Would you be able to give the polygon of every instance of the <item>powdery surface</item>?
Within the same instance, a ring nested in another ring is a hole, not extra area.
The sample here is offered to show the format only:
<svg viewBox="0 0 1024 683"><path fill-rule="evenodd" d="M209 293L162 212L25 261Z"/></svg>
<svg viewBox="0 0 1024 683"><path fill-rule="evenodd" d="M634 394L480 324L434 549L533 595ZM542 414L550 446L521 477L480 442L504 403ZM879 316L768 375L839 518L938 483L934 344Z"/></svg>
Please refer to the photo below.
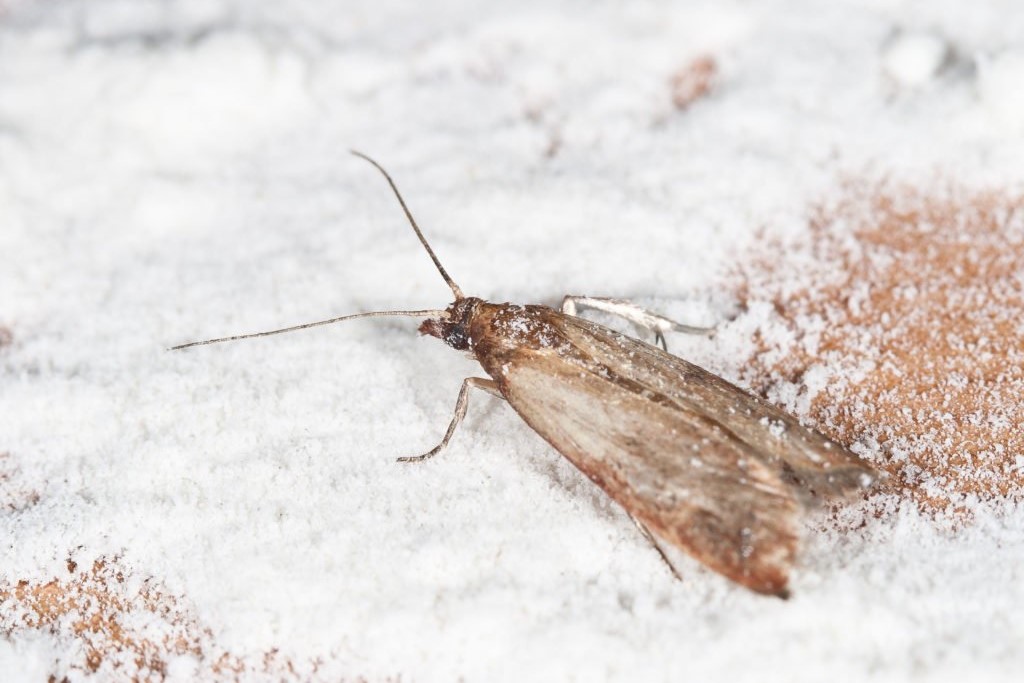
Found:
<svg viewBox="0 0 1024 683"><path fill-rule="evenodd" d="M926 195L916 188L853 187L843 201L821 207L811 219L807 240L772 247L744 272L744 302L748 309L763 306L767 294L776 318L758 330L758 348L747 371L754 385L790 409L808 415L838 441L855 444L862 454L881 453L876 462L891 474L890 486L932 507L996 497L1018 499L1024 488L1024 439L1019 432L1024 413L1024 196L934 188Z"/></svg>
<svg viewBox="0 0 1024 683"><path fill-rule="evenodd" d="M141 678L380 680L906 680L1015 679L1024 663L1023 513L1018 509L1020 478L1020 205L1024 176L1024 17L1014 0L999 2L527 3L283 2L15 1L0 4L0 525L0 668L6 680ZM450 272L468 293L497 300L556 303L563 293L635 297L689 323L722 323L714 339L671 337L671 349L765 394L850 444L891 473L889 491L864 504L812 516L789 603L754 596L691 564L677 583L624 516L495 399L475 396L462 431L441 459L400 467L392 458L428 449L446 426L460 381L474 366L402 320L361 321L284 337L168 354L169 344L381 307L441 307L450 297L375 172L343 151L355 146L391 169Z"/></svg>

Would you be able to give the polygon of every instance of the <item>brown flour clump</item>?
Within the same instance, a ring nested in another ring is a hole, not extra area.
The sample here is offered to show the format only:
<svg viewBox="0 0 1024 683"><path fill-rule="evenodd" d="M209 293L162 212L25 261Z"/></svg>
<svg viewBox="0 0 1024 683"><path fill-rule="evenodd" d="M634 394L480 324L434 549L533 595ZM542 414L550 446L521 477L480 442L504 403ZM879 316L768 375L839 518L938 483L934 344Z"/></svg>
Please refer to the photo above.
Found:
<svg viewBox="0 0 1024 683"><path fill-rule="evenodd" d="M156 579L134 580L130 570L117 558L100 559L85 567L69 557L64 576L47 581L7 580L0 576L0 638L11 638L31 632L51 634L60 655L50 673L50 681L71 679L145 681L162 681L170 676L177 680L235 681L245 677L283 681L346 681L366 683L366 677L345 677L321 670L327 660L317 656L297 662L276 649L241 657L221 647L212 631L201 623L184 598L171 594ZM383 677L381 681L399 681L401 677Z"/></svg>
<svg viewBox="0 0 1024 683"><path fill-rule="evenodd" d="M942 507L974 497L1019 496L1024 489L1024 323L1024 196L949 188L938 194L887 185L882 188L850 188L844 201L815 209L805 241L799 244L775 244L742 272L741 300L747 308L769 301L774 311L745 370L750 384L800 411L837 440L865 448L873 461L890 474L890 484L926 506Z"/></svg>
<svg viewBox="0 0 1024 683"><path fill-rule="evenodd" d="M51 675L51 680L59 680L67 674L110 680L158 681L166 679L172 662L178 662L177 677L198 676L207 680L235 680L241 673L255 671L274 674L278 679L297 678L290 662L277 656L276 651L268 652L257 666L248 666L240 659L217 648L211 632L202 625L152 578L136 584L116 560L97 560L90 567L82 568L72 558L66 561L67 577L43 582L17 581L12 584L0 581L0 635L8 637L27 631L50 633L54 636L63 655Z"/></svg>
<svg viewBox="0 0 1024 683"><path fill-rule="evenodd" d="M674 107L678 110L684 110L688 108L695 102L708 95L714 86L718 73L718 65L715 59L709 55L703 55L693 60L676 71L672 76L669 83L671 100Z"/></svg>
<svg viewBox="0 0 1024 683"><path fill-rule="evenodd" d="M68 559L67 564L68 577L42 583L20 580L11 584L0 582L0 634L10 637L19 631L32 630L52 633L58 640L67 657L54 672L55 677L65 672L94 673L134 680L162 680L166 675L168 658L175 656L200 656L202 652L199 644L202 631L191 618L178 608L174 600L149 581L131 589L123 571L115 564L100 560L81 570L75 561Z"/></svg>

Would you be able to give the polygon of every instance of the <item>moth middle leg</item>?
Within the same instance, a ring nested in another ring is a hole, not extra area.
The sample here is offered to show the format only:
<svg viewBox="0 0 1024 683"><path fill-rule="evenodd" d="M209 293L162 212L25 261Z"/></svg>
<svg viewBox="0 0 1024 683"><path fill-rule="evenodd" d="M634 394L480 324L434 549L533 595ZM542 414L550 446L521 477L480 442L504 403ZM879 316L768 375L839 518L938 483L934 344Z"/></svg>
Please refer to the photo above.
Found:
<svg viewBox="0 0 1024 683"><path fill-rule="evenodd" d="M464 379L457 398L453 419L440 443L428 452L417 456L407 456L398 458L398 462L419 462L430 458L441 452L448 444L458 426L465 416L467 410L469 393L471 388L481 389L499 398L504 398L498 389L496 382L490 379L473 377Z"/></svg>
<svg viewBox="0 0 1024 683"><path fill-rule="evenodd" d="M562 299L561 312L576 316L578 308L587 308L608 313L624 319L640 329L648 330L654 334L656 343L667 351L667 345L664 334L668 331L707 335L713 332L715 328L686 325L639 306L627 300L613 298L576 296L567 295Z"/></svg>

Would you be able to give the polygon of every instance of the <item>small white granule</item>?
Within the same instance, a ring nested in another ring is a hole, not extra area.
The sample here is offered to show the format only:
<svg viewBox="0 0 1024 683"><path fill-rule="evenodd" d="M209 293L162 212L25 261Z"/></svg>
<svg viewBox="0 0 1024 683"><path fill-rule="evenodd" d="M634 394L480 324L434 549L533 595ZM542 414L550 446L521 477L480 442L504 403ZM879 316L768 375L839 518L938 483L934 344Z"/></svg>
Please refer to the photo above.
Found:
<svg viewBox="0 0 1024 683"><path fill-rule="evenodd" d="M934 78L948 58L951 50L945 40L931 33L919 32L900 33L884 47L882 55L882 64L885 74L902 86L911 87L919 87L926 84Z"/></svg>

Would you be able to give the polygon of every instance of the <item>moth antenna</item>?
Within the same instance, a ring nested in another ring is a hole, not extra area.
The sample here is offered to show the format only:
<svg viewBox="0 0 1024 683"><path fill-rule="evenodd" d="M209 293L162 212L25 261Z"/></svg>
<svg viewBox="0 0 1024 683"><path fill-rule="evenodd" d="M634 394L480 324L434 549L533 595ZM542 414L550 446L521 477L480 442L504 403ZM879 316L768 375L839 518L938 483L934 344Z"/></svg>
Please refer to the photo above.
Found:
<svg viewBox="0 0 1024 683"><path fill-rule="evenodd" d="M186 343L172 347L168 350L174 351L197 346L273 335L360 318L396 316L419 317L429 317L433 316L446 317L448 312L441 310L434 310L381 311L367 312L347 315L330 319L273 330Z"/></svg>
<svg viewBox="0 0 1024 683"><path fill-rule="evenodd" d="M380 171L386 179L398 200L404 212L419 240L426 250L441 275L453 292L457 301L465 297L461 289L448 274L422 233L400 193L394 181L385 169L377 162L368 156L356 150L349 150L352 154L367 161Z"/></svg>

